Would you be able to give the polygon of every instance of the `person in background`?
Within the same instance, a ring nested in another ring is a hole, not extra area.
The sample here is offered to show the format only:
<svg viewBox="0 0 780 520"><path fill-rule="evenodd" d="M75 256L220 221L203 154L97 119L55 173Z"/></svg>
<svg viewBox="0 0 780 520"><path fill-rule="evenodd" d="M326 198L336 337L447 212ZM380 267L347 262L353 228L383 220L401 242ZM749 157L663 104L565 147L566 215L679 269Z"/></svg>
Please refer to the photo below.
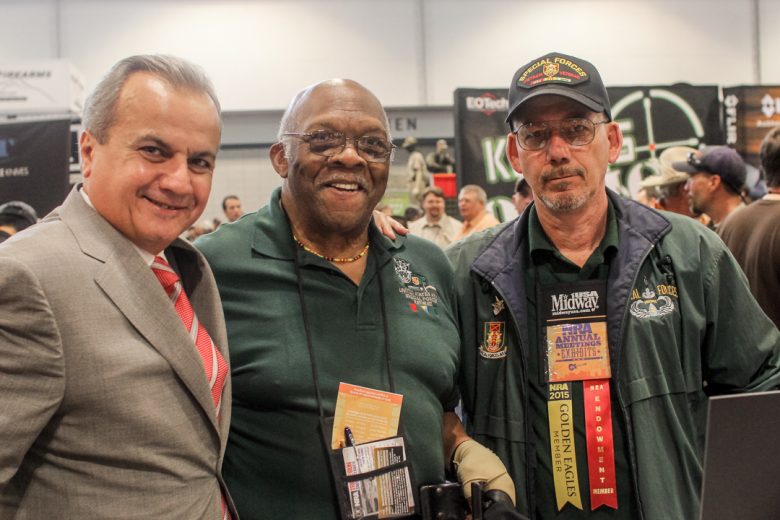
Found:
<svg viewBox="0 0 780 520"><path fill-rule="evenodd" d="M202 255L178 236L202 214L209 196L221 132L220 106L210 81L198 67L177 57L132 56L116 63L85 101L80 149L84 182L75 186L63 204L30 229L0 247L0 395L0 518L126 519L157 518L213 520L237 518L220 473L231 415L231 394L225 325L213 276Z"/></svg>
<svg viewBox="0 0 780 520"><path fill-rule="evenodd" d="M313 85L296 94L281 119L278 141L271 147L270 158L283 183L260 210L199 240L196 245L204 252L216 276L225 313L234 372L234 412L223 472L243 520L274 518L334 520L340 515L329 459L332 434L321 425L334 415L340 382L404 395L400 416L406 448L417 484L440 484L451 456L458 464L462 484L484 479L490 488L513 494L514 487L496 456L463 434L454 409L458 402L457 379L459 341L455 313L451 266L439 247L414 235L388 240L372 224L372 211L385 192L393 149L386 114L378 99L363 86L351 80L335 79Z"/></svg>
<svg viewBox="0 0 780 520"><path fill-rule="evenodd" d="M237 196L233 195L227 195L222 202L222 208L225 216L228 222L234 222L240 218L243 214L241 202Z"/></svg>
<svg viewBox="0 0 780 520"><path fill-rule="evenodd" d="M719 146L710 146L690 154L683 160L673 162L672 167L676 170L690 175L687 185L691 211L695 214L704 213L710 217L713 229L717 231L721 223L732 214L745 206L741 196L746 176L746 166L740 155L731 147Z"/></svg>
<svg viewBox="0 0 780 520"><path fill-rule="evenodd" d="M634 200L645 206L652 208L657 209L658 203L657 192L654 187L645 186L641 186L635 195Z"/></svg>
<svg viewBox="0 0 780 520"><path fill-rule="evenodd" d="M0 244L13 235L37 223L38 219L37 214L31 206L21 201L11 201L0 205Z"/></svg>
<svg viewBox="0 0 780 520"><path fill-rule="evenodd" d="M739 263L746 275L751 291L766 314L770 317L778 328L780 325L780 128L774 127L767 135L762 142L759 155L768 193L762 198L752 203L725 221L720 229L720 235Z"/></svg>
<svg viewBox="0 0 780 520"><path fill-rule="evenodd" d="M486 208L487 202L487 195L483 188L477 185L466 185L461 188L458 198L458 208L463 221L460 229L453 239L453 241L459 240L475 232L484 230L500 223Z"/></svg>
<svg viewBox="0 0 780 520"><path fill-rule="evenodd" d="M705 225L710 226L711 221L710 217L703 213L697 213L692 210L687 187L689 176L686 172L677 170L673 167L674 162L685 161L689 155L697 151L693 147L668 147L659 156L659 170L658 174L651 175L642 180L640 184L640 190L644 191L653 204L648 206L662 210L670 211L693 218Z"/></svg>
<svg viewBox="0 0 780 520"><path fill-rule="evenodd" d="M422 208L424 213L423 217L409 224L410 233L420 236L433 242L443 249L452 243L461 226L461 222L445 213L445 197L442 189L436 186L430 186L423 193Z"/></svg>
<svg viewBox="0 0 780 520"><path fill-rule="evenodd" d="M430 184L430 175L428 171L424 156L417 148L418 141L414 136L408 136L403 142L401 147L409 152L409 157L407 163L407 180L410 202L413 204L420 204L422 192Z"/></svg>
<svg viewBox="0 0 780 520"><path fill-rule="evenodd" d="M426 163L428 171L432 173L452 173L454 170L455 162L449 151L447 143L445 139L439 139L436 143L435 151L429 153L426 157Z"/></svg>
<svg viewBox="0 0 780 520"><path fill-rule="evenodd" d="M531 189L524 177L521 174L516 181L514 187L514 191L512 197L512 201L517 211L518 215L522 214L525 209L533 200L533 194Z"/></svg>
<svg viewBox="0 0 780 520"><path fill-rule="evenodd" d="M606 171L618 159L623 142L620 126L612 120L607 91L596 68L585 59L552 52L524 64L513 77L508 94L507 158L516 172L524 174L534 193L534 203L520 218L466 238L446 250L455 268L462 342L461 388L465 413L473 436L498 454L515 480L519 512L540 520L596 518L661 520L698 518L708 396L717 394L766 390L780 387L780 334L755 301L736 262L717 235L684 216L650 209L606 189Z"/></svg>

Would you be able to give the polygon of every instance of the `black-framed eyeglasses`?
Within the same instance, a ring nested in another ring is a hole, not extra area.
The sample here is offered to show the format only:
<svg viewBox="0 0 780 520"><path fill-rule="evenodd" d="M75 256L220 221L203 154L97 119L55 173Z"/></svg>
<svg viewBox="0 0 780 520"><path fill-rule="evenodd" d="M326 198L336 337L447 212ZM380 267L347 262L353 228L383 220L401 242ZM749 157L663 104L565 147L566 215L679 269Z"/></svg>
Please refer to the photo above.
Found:
<svg viewBox="0 0 780 520"><path fill-rule="evenodd" d="M583 146L591 143L594 139L596 126L610 122L606 120L595 122L585 118L567 118L562 120L552 121L530 122L522 125L514 132L521 147L528 151L536 151L544 148L551 138L552 132L556 131L568 144L575 146Z"/></svg>
<svg viewBox="0 0 780 520"><path fill-rule="evenodd" d="M357 153L368 162L381 163L392 159L393 152L396 146L386 139L381 137L375 136L348 137L340 132L325 130L318 130L313 132L301 133L284 133L283 136L296 137L307 143L311 152L321 156L332 157L342 152L349 140L353 141Z"/></svg>

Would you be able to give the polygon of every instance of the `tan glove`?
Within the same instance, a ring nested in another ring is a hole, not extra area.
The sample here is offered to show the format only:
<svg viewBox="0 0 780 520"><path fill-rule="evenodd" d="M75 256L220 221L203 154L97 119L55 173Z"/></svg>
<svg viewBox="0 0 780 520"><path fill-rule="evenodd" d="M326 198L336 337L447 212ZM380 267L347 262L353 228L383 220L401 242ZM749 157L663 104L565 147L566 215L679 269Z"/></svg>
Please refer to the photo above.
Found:
<svg viewBox="0 0 780 520"><path fill-rule="evenodd" d="M470 501L471 497L471 482L485 482L485 490L501 490L511 498L513 504L517 503L514 483L500 459L490 450L473 439L469 439L458 445L453 456L453 463L456 468L458 479L462 486L465 498Z"/></svg>

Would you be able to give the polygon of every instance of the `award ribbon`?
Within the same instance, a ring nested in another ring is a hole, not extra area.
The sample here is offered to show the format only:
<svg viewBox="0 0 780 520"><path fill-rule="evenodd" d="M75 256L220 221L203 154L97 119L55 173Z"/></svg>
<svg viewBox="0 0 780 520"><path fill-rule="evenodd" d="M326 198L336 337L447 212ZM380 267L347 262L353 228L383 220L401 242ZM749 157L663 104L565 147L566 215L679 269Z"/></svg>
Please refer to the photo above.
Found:
<svg viewBox="0 0 780 520"><path fill-rule="evenodd" d="M551 454L552 458L554 483L558 512L568 503L581 510L583 509L580 492L576 458L576 450L574 434L571 383L567 382L549 384L548 408Z"/></svg>
<svg viewBox="0 0 780 520"><path fill-rule="evenodd" d="M612 429L609 379L583 381L583 388L588 466L590 490L591 511L604 505L614 509L618 508L617 500L614 455L614 445Z"/></svg>

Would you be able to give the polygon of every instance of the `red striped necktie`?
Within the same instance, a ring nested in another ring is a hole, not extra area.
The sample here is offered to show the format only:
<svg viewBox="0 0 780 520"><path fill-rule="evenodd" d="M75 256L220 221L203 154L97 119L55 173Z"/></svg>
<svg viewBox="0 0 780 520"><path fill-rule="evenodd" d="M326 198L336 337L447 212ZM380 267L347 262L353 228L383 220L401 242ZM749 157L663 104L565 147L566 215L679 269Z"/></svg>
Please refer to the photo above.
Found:
<svg viewBox="0 0 780 520"><path fill-rule="evenodd" d="M194 342L202 361L218 418L220 414L221 400L224 385L228 370L227 363L214 343L203 325L198 319L184 290L179 277L162 257L156 256L152 264L152 270L171 300L177 313ZM222 503L223 519L230 519L223 496Z"/></svg>

